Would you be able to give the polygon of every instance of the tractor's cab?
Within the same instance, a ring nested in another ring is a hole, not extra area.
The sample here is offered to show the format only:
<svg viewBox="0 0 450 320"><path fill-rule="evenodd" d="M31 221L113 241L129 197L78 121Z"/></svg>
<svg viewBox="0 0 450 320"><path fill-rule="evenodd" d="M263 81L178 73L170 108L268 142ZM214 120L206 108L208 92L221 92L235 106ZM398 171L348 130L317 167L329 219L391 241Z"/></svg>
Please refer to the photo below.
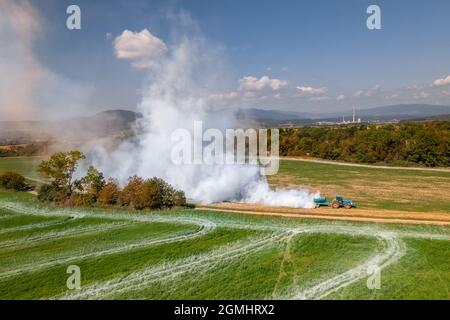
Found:
<svg viewBox="0 0 450 320"><path fill-rule="evenodd" d="M335 199L331 202L331 207L335 209L343 207L347 209L351 209L351 208L355 207L355 203L351 200L348 200L344 199L344 197L340 195L337 195Z"/></svg>

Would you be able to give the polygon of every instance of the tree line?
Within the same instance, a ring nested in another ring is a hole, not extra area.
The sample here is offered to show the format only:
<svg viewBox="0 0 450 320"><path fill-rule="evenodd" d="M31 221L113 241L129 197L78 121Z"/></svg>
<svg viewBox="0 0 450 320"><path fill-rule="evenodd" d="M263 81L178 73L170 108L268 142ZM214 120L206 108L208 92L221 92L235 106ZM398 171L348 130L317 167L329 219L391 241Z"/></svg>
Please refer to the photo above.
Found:
<svg viewBox="0 0 450 320"><path fill-rule="evenodd" d="M146 209L157 209L187 206L186 198L184 192L176 189L162 179L155 177L147 180L137 176L130 177L127 183L122 189L116 179L110 179L106 180L101 172L93 166L89 166L86 176L75 180L74 175L78 167L78 163L85 158L84 154L78 151L71 151L69 152L59 152L54 154L47 160L42 161L38 167L38 172L44 177L49 179L49 183L41 186L38 191L38 200L45 202L51 202L59 205L79 207L94 206L114 206L124 208L130 208L139 210Z"/></svg>
<svg viewBox="0 0 450 320"><path fill-rule="evenodd" d="M400 165L418 165L432 167L450 165L450 121L434 121L418 123L410 122L396 124L376 125L361 125L322 127L286 128L280 129L280 156L308 156L331 160L340 160L359 163L382 163Z"/></svg>

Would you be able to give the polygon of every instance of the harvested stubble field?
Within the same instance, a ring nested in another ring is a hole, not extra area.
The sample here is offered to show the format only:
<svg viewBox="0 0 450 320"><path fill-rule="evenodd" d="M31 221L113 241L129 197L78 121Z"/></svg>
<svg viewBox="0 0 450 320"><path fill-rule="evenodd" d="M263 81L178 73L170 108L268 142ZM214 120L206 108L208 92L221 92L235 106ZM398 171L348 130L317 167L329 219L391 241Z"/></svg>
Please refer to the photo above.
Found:
<svg viewBox="0 0 450 320"><path fill-rule="evenodd" d="M268 177L272 187L293 187L306 186L315 191L320 191L322 195L333 196L337 194L342 194L346 197L354 200L360 209L379 209L421 212L437 212L450 213L450 171L419 170L403 168L391 169L353 165L341 165L311 161L282 160L280 165L280 169L277 175Z"/></svg>

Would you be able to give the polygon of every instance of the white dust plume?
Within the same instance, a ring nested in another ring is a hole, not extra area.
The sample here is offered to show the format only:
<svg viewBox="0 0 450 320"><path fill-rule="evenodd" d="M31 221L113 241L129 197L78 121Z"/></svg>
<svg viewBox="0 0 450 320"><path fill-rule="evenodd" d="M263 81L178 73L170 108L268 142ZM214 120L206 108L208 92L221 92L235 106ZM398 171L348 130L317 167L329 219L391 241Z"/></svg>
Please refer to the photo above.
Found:
<svg viewBox="0 0 450 320"><path fill-rule="evenodd" d="M302 189L293 190L281 189L272 190L265 177L260 175L260 167L253 165L212 165L202 164L182 165L174 164L171 159L172 142L171 135L174 130L183 128L193 132L193 121L203 121L204 129L213 127L222 130L235 127L229 119L214 117L214 111L208 106L208 98L211 94L213 86L220 81L216 67L220 66L220 58L209 50L204 40L184 37L174 46L168 46L168 51L150 64L148 83L143 90L143 98L137 110L144 116L138 121L136 129L136 139L122 144L116 151L111 154L99 151L92 159L94 164L110 176L117 178L121 184L125 184L128 177L134 175L145 177L157 176L164 179L176 187L183 190L189 198L206 203L225 201L239 201L277 206L304 207L313 207L313 199L316 195Z"/></svg>

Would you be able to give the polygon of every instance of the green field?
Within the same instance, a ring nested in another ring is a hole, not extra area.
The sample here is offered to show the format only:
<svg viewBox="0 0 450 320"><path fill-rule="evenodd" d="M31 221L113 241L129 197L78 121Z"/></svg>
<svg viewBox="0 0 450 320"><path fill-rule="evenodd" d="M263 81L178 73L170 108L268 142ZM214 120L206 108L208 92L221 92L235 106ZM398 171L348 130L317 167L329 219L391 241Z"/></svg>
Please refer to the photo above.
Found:
<svg viewBox="0 0 450 320"><path fill-rule="evenodd" d="M0 191L0 299L450 299L450 228L434 226L411 226L334 222L255 216L195 210L173 210L154 212L141 212L97 209L60 209L39 204L33 194ZM272 178L272 183L286 183L288 176L294 186L304 180L307 185L317 176L317 185L325 185L332 175L351 175L351 170L369 175L373 169L359 168L324 168L319 165L304 166L299 162L284 162L278 176ZM428 173L395 172L376 169L376 176L383 174L394 179L427 179L443 177ZM66 284L68 278L67 267L77 265L81 272L81 289L69 289ZM18 168L21 173L32 172L23 159L16 165L12 159L1 159L0 164L9 163L7 170ZM380 288L367 287L368 278L379 275ZM336 188L345 187L344 181L334 179ZM374 267L380 273L370 274ZM375 201L374 206L383 207ZM445 210L434 206L434 210Z"/></svg>
<svg viewBox="0 0 450 320"><path fill-rule="evenodd" d="M25 176L32 183L40 183L43 179L36 170L38 165L44 158L42 157L14 157L8 158L0 158L0 174L10 171L16 172L21 174Z"/></svg>
<svg viewBox="0 0 450 320"><path fill-rule="evenodd" d="M321 298L366 299L450 299L450 228L430 227L336 223L269 217L252 217L236 214L214 213L191 210L151 212L125 212L97 209L57 209L39 205L32 195L6 192L0 192L0 299L214 299L317 299ZM65 272L69 265L78 265L81 271L81 290L69 290L65 284L69 275ZM368 267L374 264L380 267L381 289L367 289Z"/></svg>

